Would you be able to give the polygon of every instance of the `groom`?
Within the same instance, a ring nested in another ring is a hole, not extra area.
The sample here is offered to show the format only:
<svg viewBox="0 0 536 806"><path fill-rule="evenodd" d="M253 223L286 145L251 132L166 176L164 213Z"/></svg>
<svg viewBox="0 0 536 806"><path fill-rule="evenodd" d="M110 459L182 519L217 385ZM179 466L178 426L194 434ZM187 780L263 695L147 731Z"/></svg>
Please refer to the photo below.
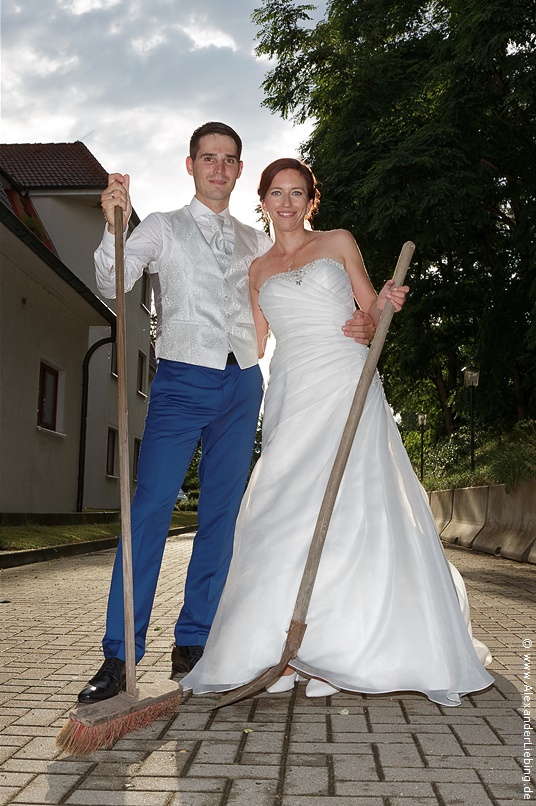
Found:
<svg viewBox="0 0 536 806"><path fill-rule="evenodd" d="M226 124L209 122L193 132L185 168L194 181L195 194L190 204L171 213L151 213L134 231L125 245L125 291L131 288L147 267L151 274L158 319L156 350L159 365L153 383L139 458L137 490L132 503L132 529L136 663L144 656L146 635L174 503L199 439L202 443L202 456L199 468L200 490L197 531L187 574L184 602L175 627L175 645L172 652L172 676L190 671L201 656L224 585L232 553L234 526L248 474L262 392L257 343L248 290L248 264L272 246L267 234L239 222L228 213L229 198L242 171L240 136ZM121 550L119 546L113 570L103 644L104 664L78 695L79 702L96 702L116 695L124 688L125 672ZM97 285L104 297L113 298L115 294L113 207L121 206L125 231L131 212L128 175L112 174L100 200L108 224L95 256ZM360 313L343 327L347 336L367 343L374 329Z"/></svg>

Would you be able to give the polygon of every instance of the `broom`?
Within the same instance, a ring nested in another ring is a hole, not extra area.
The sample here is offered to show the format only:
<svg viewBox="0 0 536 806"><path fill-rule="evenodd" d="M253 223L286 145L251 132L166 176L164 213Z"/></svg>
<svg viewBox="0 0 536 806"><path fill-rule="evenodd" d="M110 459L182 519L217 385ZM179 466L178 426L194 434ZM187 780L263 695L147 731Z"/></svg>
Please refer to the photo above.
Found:
<svg viewBox="0 0 536 806"><path fill-rule="evenodd" d="M104 701L91 704L78 703L70 713L68 720L56 738L57 745L70 755L81 755L112 746L120 737L129 732L152 724L156 719L172 714L179 706L182 690L179 684L169 680L159 684L145 685L141 688L136 688L134 612L129 478L128 421L126 371L126 328L124 282L123 216L121 207L115 206L114 211L115 243L117 354L119 454L123 577L124 623L126 658L126 691Z"/></svg>
<svg viewBox="0 0 536 806"><path fill-rule="evenodd" d="M267 669L251 681L225 694L213 708L214 710L253 695L272 685L281 675L291 660L297 656L307 625L305 621L331 517L342 478L365 403L367 395L385 340L394 311L391 301L386 301L358 383L329 478L317 520L298 593L281 658L276 665ZM395 287L402 285L415 248L414 244L409 241L403 245L393 277Z"/></svg>

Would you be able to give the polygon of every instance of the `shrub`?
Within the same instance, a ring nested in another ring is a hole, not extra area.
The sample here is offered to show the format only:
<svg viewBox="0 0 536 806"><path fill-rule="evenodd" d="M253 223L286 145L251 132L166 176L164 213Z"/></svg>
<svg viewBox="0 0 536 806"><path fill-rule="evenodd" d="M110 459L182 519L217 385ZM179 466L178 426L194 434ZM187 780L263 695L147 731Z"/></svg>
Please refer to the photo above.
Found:
<svg viewBox="0 0 536 806"><path fill-rule="evenodd" d="M176 509L180 511L197 511L198 507L199 491L192 491L187 494L187 498L181 501L176 505Z"/></svg>
<svg viewBox="0 0 536 806"><path fill-rule="evenodd" d="M470 465L470 433L468 427L460 428L455 434L432 445L425 439L424 466L424 485L427 490L447 489L470 486L482 486L490 484L504 484L508 490L536 476L536 420L525 420L520 422L509 432L497 434L477 429L475 433L475 471L471 474ZM420 471L420 432L415 431L404 433L404 442L416 473Z"/></svg>

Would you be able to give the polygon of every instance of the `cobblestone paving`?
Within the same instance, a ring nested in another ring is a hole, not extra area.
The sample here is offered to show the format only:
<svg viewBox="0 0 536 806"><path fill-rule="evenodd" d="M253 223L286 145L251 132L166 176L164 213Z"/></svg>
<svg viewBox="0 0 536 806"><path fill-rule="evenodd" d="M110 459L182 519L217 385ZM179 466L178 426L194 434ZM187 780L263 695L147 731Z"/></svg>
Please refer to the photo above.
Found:
<svg viewBox="0 0 536 806"><path fill-rule="evenodd" d="M344 806L456 806L460 804L505 806L536 798L534 782L523 781L523 691L531 708L535 700L530 693L530 642L535 637L535 567L448 547L446 552L464 576L471 600L474 632L493 650L495 686L483 694L466 697L459 708L442 708L417 695L371 697L340 694L329 699L306 700L302 683L291 693L261 696L216 712L210 710L214 697L189 698L173 718L124 737L113 749L78 758L61 757L53 743L80 688L100 664L99 647L113 553L109 551L30 565L1 572L1 613L3 617L0 681L1 744L0 803L145 806ZM138 669L139 682L150 682L168 676L175 618L181 602L191 538L169 539L149 633L148 652Z"/></svg>

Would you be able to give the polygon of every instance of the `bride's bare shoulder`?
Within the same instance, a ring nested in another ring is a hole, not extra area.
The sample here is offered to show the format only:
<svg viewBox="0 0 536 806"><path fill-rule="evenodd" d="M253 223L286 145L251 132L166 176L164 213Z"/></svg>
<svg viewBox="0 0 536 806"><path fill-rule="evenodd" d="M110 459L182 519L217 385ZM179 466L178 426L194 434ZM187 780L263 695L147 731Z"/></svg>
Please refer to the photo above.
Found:
<svg viewBox="0 0 536 806"><path fill-rule="evenodd" d="M249 275L250 288L253 288L258 291L264 280L271 272L271 254L270 256L271 249L268 252L254 259L250 264L248 273Z"/></svg>
<svg viewBox="0 0 536 806"><path fill-rule="evenodd" d="M331 236L332 240L343 241L347 241L349 240L354 241L354 237L351 232L345 229L336 229L326 232L326 235Z"/></svg>
<svg viewBox="0 0 536 806"><path fill-rule="evenodd" d="M341 261L345 266L347 257L357 250L357 246L354 237L348 230L341 229L326 231L321 231L317 233L318 239L317 243L321 248L325 256Z"/></svg>
<svg viewBox="0 0 536 806"><path fill-rule="evenodd" d="M255 276L260 271L261 271L265 261L266 256L267 252L263 255L255 258L251 261L249 268L249 272L250 276Z"/></svg>
<svg viewBox="0 0 536 806"><path fill-rule="evenodd" d="M333 229L335 230L323 231L314 231L323 244L341 243L342 244L350 242L355 242L352 234L348 230L342 229Z"/></svg>

